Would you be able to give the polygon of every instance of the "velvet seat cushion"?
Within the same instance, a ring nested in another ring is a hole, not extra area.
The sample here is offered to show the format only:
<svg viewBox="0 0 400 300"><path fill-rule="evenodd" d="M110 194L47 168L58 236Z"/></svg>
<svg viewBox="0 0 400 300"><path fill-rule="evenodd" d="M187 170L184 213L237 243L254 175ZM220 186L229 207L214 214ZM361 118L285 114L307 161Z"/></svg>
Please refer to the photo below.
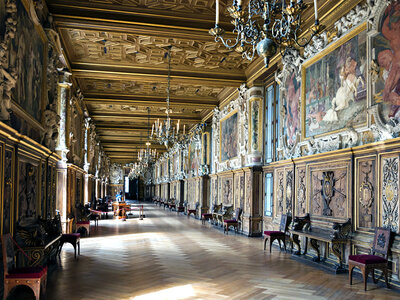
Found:
<svg viewBox="0 0 400 300"><path fill-rule="evenodd" d="M229 224L233 223L237 223L239 221L232 219L228 220L224 220L224 223L229 223Z"/></svg>
<svg viewBox="0 0 400 300"><path fill-rule="evenodd" d="M80 238L81 234L80 236L80 233L71 233L67 234L63 234L62 237L71 238Z"/></svg>
<svg viewBox="0 0 400 300"><path fill-rule="evenodd" d="M264 235L271 236L285 235L285 233L280 231L264 231Z"/></svg>
<svg viewBox="0 0 400 300"><path fill-rule="evenodd" d="M364 264L371 264L384 263L388 261L384 258L376 255L350 255L349 258L349 260Z"/></svg>
<svg viewBox="0 0 400 300"><path fill-rule="evenodd" d="M75 223L81 225L90 224L90 221L78 221L79 222Z"/></svg>
<svg viewBox="0 0 400 300"><path fill-rule="evenodd" d="M19 268L11 270L7 276L6 274L6 278L40 278L44 275L45 275L47 271L47 267L27 267L25 268Z"/></svg>

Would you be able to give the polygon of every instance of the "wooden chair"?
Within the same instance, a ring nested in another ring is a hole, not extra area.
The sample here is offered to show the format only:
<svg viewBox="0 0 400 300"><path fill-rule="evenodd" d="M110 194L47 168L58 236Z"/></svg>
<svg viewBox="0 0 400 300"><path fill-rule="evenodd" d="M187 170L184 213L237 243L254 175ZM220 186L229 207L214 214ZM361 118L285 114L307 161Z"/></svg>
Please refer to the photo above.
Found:
<svg viewBox="0 0 400 300"><path fill-rule="evenodd" d="M286 233L288 229L289 225L291 221L291 217L285 214L281 215L281 219L279 231L264 231L264 237L265 235L264 244L264 250L266 250L266 244L269 238L270 242L270 252L271 254L272 245L275 240L278 240L280 248L281 248L281 241L283 242L284 248L286 252Z"/></svg>
<svg viewBox="0 0 400 300"><path fill-rule="evenodd" d="M375 229L375 233L374 237L373 244L371 251L371 255L350 255L348 259L349 271L349 282L352 286L352 274L354 267L358 267L361 270L364 282L364 290L367 291L367 281L369 273L372 271L372 278L375 284L376 282L374 274L375 269L381 269L385 277L385 281L388 288L389 288L388 277L388 259L387 261L389 247L390 243L390 229L379 227ZM376 253L383 255L383 257L375 254Z"/></svg>
<svg viewBox="0 0 400 300"><path fill-rule="evenodd" d="M7 234L1 236L2 242L2 247L4 270L4 286L3 299L6 300L9 293L14 287L21 285L25 285L32 289L36 299L40 300L40 295L41 289L44 294L46 288L47 274L47 267L35 267L19 268L15 268L15 258L14 247L11 235Z"/></svg>
<svg viewBox="0 0 400 300"><path fill-rule="evenodd" d="M85 232L85 233L88 237L90 234L90 221L79 221L77 222L76 223L76 232L79 233Z"/></svg>
<svg viewBox="0 0 400 300"><path fill-rule="evenodd" d="M238 234L238 229L239 227L242 210L241 208L236 208L235 211L234 217L231 219L224 219L224 233L226 232L228 235L229 227L232 226L233 226L236 234L237 232Z"/></svg>
<svg viewBox="0 0 400 300"><path fill-rule="evenodd" d="M188 205L187 214L188 219L190 216L190 214L193 214L196 219L197 211L199 204L200 203L196 202L195 207L194 209L190 209Z"/></svg>
<svg viewBox="0 0 400 300"><path fill-rule="evenodd" d="M70 243L74 248L74 256L76 260L76 248L78 248L78 255L80 255L80 233L73 233L71 234L62 234L60 241L59 249L58 251L58 255L60 255L61 251L62 248L64 243Z"/></svg>
<svg viewBox="0 0 400 300"><path fill-rule="evenodd" d="M216 208L216 204L213 204L211 208L211 213L203 213L201 216L202 224L204 225L206 221L210 220L210 219L212 220L213 213L214 213Z"/></svg>

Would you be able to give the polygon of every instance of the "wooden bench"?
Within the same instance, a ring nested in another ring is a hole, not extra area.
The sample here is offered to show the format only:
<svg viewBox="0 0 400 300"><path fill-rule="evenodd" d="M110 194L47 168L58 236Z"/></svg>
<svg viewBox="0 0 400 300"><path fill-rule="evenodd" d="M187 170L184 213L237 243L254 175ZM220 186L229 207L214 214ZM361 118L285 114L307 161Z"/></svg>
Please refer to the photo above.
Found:
<svg viewBox="0 0 400 300"><path fill-rule="evenodd" d="M18 254L18 267L28 267L45 266L52 262L56 262L56 260L59 248L62 232L60 216L56 215L53 219L47 220L39 218L35 219L26 219L18 223L16 227L16 241L23 250L27 256L27 258L21 253Z"/></svg>
<svg viewBox="0 0 400 300"><path fill-rule="evenodd" d="M298 249L295 253L297 255L301 255L301 249L299 237L304 237L305 239L303 256L307 254L308 239L310 244L317 254L317 257L313 257L313 261L317 262L321 261L321 254L319 242L325 244L324 261L327 259L329 246L339 263L336 269L339 270L343 269L343 261L344 247L350 240L351 226L351 220L349 219L345 222L341 223L337 222L327 222L332 226L327 228L312 227L312 223L308 214L307 216L302 218L296 217L293 222L292 227L289 231L292 243L292 251L293 249L293 243L297 245Z"/></svg>

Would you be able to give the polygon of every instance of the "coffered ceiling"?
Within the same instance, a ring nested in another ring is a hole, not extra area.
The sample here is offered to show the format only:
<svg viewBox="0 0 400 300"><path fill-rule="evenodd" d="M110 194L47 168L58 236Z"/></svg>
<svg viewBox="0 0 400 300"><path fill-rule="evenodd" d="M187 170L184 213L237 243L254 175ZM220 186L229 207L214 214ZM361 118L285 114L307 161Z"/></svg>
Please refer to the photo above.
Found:
<svg viewBox="0 0 400 300"><path fill-rule="evenodd" d="M219 95L225 88L236 88L246 81L245 71L249 64L236 51L229 51L208 34L208 29L214 26L215 10L215 0L160 0L48 0L48 6L61 37L64 51L73 74L73 80L81 89L90 115L96 124L97 131L107 154L113 161L125 163L135 161L137 149L143 146L148 135L149 126L157 119L165 119L168 64L166 53L171 45L171 89L170 98L172 111L171 118L179 121L188 128L203 120L219 102ZM229 18L220 17L225 28L230 27ZM225 11L228 0L220 0L221 11ZM165 152L165 147L152 143L152 147Z"/></svg>

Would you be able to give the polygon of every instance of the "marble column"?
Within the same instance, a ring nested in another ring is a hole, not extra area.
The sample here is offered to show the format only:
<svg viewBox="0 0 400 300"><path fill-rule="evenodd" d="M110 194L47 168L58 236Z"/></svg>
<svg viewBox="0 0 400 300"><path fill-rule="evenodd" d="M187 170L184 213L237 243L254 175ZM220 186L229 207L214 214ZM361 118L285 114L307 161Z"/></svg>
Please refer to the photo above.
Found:
<svg viewBox="0 0 400 300"><path fill-rule="evenodd" d="M67 224L67 154L69 150L66 145L66 124L67 118L66 114L67 108L67 102L70 95L70 88L72 84L70 80L71 73L64 71L59 72L58 95L57 112L60 117L59 134L57 140L57 144L55 149L57 154L60 154L61 160L57 162L57 181L56 208L60 213L61 220L63 228L63 232L66 232Z"/></svg>

